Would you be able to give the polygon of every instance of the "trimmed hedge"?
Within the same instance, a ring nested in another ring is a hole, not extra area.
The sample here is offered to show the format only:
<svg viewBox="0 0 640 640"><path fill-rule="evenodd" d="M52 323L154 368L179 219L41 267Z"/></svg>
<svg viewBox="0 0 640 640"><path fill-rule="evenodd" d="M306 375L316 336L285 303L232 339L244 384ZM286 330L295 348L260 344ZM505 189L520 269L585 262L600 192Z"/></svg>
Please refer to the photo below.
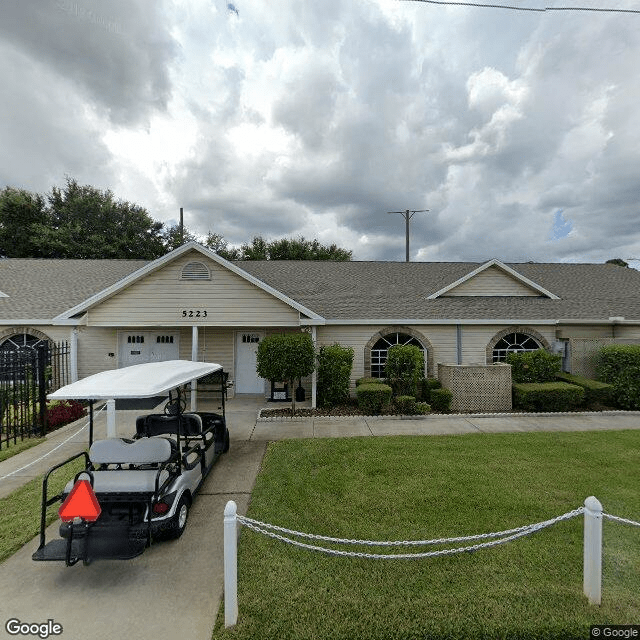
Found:
<svg viewBox="0 0 640 640"><path fill-rule="evenodd" d="M613 385L563 372L556 374L556 379L582 387L585 393L585 404L600 404L609 405L614 402Z"/></svg>
<svg viewBox="0 0 640 640"><path fill-rule="evenodd" d="M397 411L401 415L416 415L416 397L408 395L404 395L402 396L396 396L394 399L394 405Z"/></svg>
<svg viewBox="0 0 640 640"><path fill-rule="evenodd" d="M386 380L381 378L367 377L357 378L355 382L356 387L357 387L363 384L386 384Z"/></svg>
<svg viewBox="0 0 640 640"><path fill-rule="evenodd" d="M319 406L324 407L334 406L348 401L350 380L354 354L353 348L336 344L320 347L317 356L317 368L318 402Z"/></svg>
<svg viewBox="0 0 640 640"><path fill-rule="evenodd" d="M582 387L564 382L533 383L513 383L513 408L529 411L550 412L560 412L569 411L579 406L584 402L585 392Z"/></svg>
<svg viewBox="0 0 640 640"><path fill-rule="evenodd" d="M422 378L420 386L420 391L419 398L420 396L424 402L430 402L431 396L431 391L434 389L438 389L442 387L441 382L436 378Z"/></svg>
<svg viewBox="0 0 640 640"><path fill-rule="evenodd" d="M418 393L418 388L420 381L424 376L424 353L417 347L413 345L394 345L389 347L385 367L385 373L395 395L399 396L408 395L416 397Z"/></svg>
<svg viewBox="0 0 640 640"><path fill-rule="evenodd" d="M600 350L600 359L597 369L598 378L604 382L612 385L615 400L618 405L625 409L640 409L640 345L623 345L615 344L604 347Z"/></svg>
<svg viewBox="0 0 640 640"><path fill-rule="evenodd" d="M433 388L430 393L430 403L432 411L448 412L450 411L452 398L452 393L449 389L443 388Z"/></svg>
<svg viewBox="0 0 640 640"><path fill-rule="evenodd" d="M539 349L531 352L512 352L507 354L505 362L511 365L512 369L512 381L515 383L537 383L550 382L554 381L556 374L560 372L562 359L560 355L552 354L543 349Z"/></svg>
<svg viewBox="0 0 640 640"><path fill-rule="evenodd" d="M391 400L392 390L390 386L378 383L362 383L356 389L358 407L366 414L373 415L381 413L384 408L388 406Z"/></svg>

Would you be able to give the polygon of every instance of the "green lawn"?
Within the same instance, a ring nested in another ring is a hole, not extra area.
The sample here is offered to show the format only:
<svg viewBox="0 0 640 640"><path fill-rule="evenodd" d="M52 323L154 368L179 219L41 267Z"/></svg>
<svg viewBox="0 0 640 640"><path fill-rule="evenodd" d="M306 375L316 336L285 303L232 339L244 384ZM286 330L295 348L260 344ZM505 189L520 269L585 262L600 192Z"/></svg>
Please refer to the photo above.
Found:
<svg viewBox="0 0 640 640"><path fill-rule="evenodd" d="M4 498L0 498L0 563L14 553L40 532L40 526L42 491L42 477L32 480ZM83 459L78 459L61 470L54 471L50 478L48 492L49 498L59 493L70 478L83 468ZM58 518L59 502L47 508L47 524ZM35 544L33 551L37 548Z"/></svg>
<svg viewBox="0 0 640 640"><path fill-rule="evenodd" d="M0 462L9 458L21 452L39 444L45 441L45 438L37 438L27 438L23 440L19 440L14 444L13 440L8 441L2 440L2 448L0 451Z"/></svg>
<svg viewBox="0 0 640 640"><path fill-rule="evenodd" d="M591 607L582 594L583 519L581 515L533 535L492 549L425 560L372 560L331 557L285 545L243 527L239 548L238 581L239 623L234 629L224 630L222 607L213 638L377 639L476 638L588 638L590 623L640 623L640 528L604 521L603 606ZM355 438L277 442L270 445L252 497L248 516L290 528L335 537L387 540L421 539L496 531L544 520L579 507L590 494L600 498L606 512L640 521L640 430L572 433L533 433L424 437ZM385 554L385 548L356 549Z"/></svg>

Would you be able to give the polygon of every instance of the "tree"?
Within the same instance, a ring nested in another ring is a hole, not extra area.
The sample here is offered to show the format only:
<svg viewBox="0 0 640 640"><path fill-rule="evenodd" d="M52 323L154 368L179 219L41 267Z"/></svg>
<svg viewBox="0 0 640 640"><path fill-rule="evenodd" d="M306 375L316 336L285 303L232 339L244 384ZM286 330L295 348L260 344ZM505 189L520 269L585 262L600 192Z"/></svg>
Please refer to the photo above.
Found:
<svg viewBox="0 0 640 640"><path fill-rule="evenodd" d="M21 189L6 187L0 194L0 256L8 258L44 257L34 243L35 230L37 225L46 225L48 221L44 199L40 196Z"/></svg>
<svg viewBox="0 0 640 640"><path fill-rule="evenodd" d="M612 264L618 266L627 267L629 266L627 262L620 258L615 258L606 261L606 264Z"/></svg>
<svg viewBox="0 0 640 640"><path fill-rule="evenodd" d="M313 371L315 366L315 357L313 341L309 333L290 333L269 335L259 343L257 353L257 372L259 376L271 381L284 381L288 383L292 401L292 411L295 412L295 395L294 386L297 379L310 375Z"/></svg>
<svg viewBox="0 0 640 640"><path fill-rule="evenodd" d="M138 205L116 199L110 190L103 191L88 185L82 186L74 179L67 177L65 187L61 189L54 187L47 197L49 223L45 225L35 225L37 235L34 241L41 253L53 258L111 258L154 259L164 254L162 230L164 224L153 220L145 210Z"/></svg>
<svg viewBox="0 0 640 640"><path fill-rule="evenodd" d="M185 227L181 231L179 223L165 229L162 234L165 250L167 253L190 241L198 241L197 237Z"/></svg>
<svg viewBox="0 0 640 640"><path fill-rule="evenodd" d="M251 244L246 243L242 245L239 260L317 260L348 261L352 260L352 252L338 247L334 244L329 246L323 245L317 240L307 240L302 236L296 239L287 238L266 242L260 235L253 238Z"/></svg>
<svg viewBox="0 0 640 640"><path fill-rule="evenodd" d="M226 260L239 260L241 254L239 249L233 248L229 248L227 242L221 234L216 234L209 231L204 243L206 247L212 250Z"/></svg>

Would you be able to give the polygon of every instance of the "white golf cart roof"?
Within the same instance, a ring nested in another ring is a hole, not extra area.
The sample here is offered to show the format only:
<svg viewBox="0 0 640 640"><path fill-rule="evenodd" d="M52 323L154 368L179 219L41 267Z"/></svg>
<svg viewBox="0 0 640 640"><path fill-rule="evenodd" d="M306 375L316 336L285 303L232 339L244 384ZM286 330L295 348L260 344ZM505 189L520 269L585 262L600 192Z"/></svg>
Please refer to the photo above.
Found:
<svg viewBox="0 0 640 640"><path fill-rule="evenodd" d="M110 370L95 374L61 388L47 396L50 400L63 399L89 400L112 399L132 399L158 396L200 377L221 370L222 366L214 363L196 362L181 360L164 361L140 364L118 369Z"/></svg>

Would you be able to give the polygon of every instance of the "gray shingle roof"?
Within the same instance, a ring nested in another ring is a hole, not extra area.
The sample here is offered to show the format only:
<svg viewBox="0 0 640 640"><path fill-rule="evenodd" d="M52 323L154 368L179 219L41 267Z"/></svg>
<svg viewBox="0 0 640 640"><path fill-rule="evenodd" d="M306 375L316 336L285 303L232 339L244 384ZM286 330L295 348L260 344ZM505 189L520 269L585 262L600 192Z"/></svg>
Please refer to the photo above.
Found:
<svg viewBox="0 0 640 640"><path fill-rule="evenodd" d="M65 260L43 259L0 259L0 291L9 297L0 297L0 318L7 320L30 319L50 319L81 302L148 263L143 260Z"/></svg>
<svg viewBox="0 0 640 640"><path fill-rule="evenodd" d="M540 297L441 297L432 301L426 298L479 267L479 263L312 262L279 262L258 261L238 263L243 269L328 319L527 319L550 319L605 320L613 316L622 316L629 320L640 320L640 271L606 264L529 263L507 265L558 297L559 301Z"/></svg>
<svg viewBox="0 0 640 640"><path fill-rule="evenodd" d="M507 265L558 297L559 301L538 297L442 297L430 301L427 297L478 268L480 263L328 262L300 261L248 261L234 263L240 268L327 319L340 320L376 319L421 320L489 319L532 320L606 320L614 315L640 321L640 271L604 264L529 263ZM0 291L9 297L0 297L0 320L51 319L149 263L141 260L72 260L4 259L0 261Z"/></svg>

